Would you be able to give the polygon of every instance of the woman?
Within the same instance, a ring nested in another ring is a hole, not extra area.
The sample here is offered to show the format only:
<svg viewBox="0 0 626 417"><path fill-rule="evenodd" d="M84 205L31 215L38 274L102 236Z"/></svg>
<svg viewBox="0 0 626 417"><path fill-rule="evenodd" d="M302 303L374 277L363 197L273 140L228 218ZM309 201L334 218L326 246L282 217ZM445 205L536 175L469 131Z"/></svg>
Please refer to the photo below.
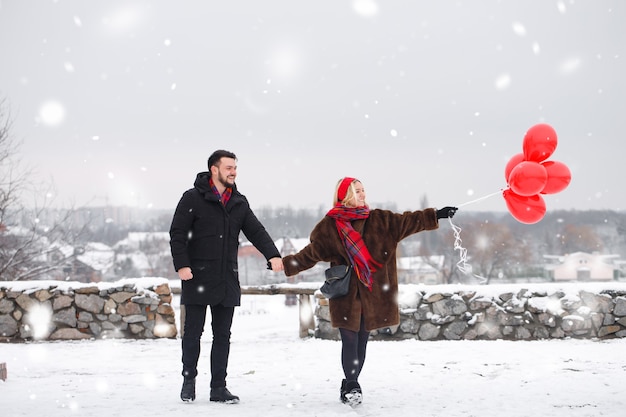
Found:
<svg viewBox="0 0 626 417"><path fill-rule="evenodd" d="M377 209L370 210L366 202L366 194L362 183L354 178L346 177L339 181L335 191L334 206L311 232L309 244L298 253L283 258L284 271L288 277L310 268L320 261L330 262L331 266L352 264L354 268L350 284L350 289L347 295L329 300L331 325L339 330L342 342L341 360L345 378L341 383L340 400L352 406L361 404L362 394L358 379L364 363L367 343L371 331L399 324L399 310L397 301L398 287L396 264L396 251L398 243L407 236L425 230L438 229L438 219L452 217L458 208L446 207L440 210L429 208L422 211L406 212L401 214Z"/></svg>

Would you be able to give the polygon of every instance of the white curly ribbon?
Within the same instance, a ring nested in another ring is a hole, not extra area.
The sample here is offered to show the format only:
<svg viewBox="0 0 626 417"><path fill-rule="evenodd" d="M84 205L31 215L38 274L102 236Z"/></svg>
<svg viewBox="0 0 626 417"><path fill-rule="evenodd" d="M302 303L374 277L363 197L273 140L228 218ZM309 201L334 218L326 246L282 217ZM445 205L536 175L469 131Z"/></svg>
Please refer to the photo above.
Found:
<svg viewBox="0 0 626 417"><path fill-rule="evenodd" d="M488 282L487 278L472 273L472 266L467 261L467 249L462 246L462 240L460 235L462 230L462 228L452 223L452 218L448 218L451 227L454 233L455 240L454 245L454 250L459 252L459 260L457 263L457 267L463 274L472 276L476 278L480 281L480 284L484 284ZM502 193L503 189L471 201L461 204L456 207L460 207L468 205Z"/></svg>
<svg viewBox="0 0 626 417"><path fill-rule="evenodd" d="M458 270L467 275L473 276L478 279L480 284L485 284L487 281L487 279L481 276L472 273L472 266L467 263L467 249L462 246L462 240L460 234L462 229L458 226L453 223L451 218L449 218L449 223L453 230L455 239L454 244L454 251L459 250L459 260L456 265L457 265Z"/></svg>

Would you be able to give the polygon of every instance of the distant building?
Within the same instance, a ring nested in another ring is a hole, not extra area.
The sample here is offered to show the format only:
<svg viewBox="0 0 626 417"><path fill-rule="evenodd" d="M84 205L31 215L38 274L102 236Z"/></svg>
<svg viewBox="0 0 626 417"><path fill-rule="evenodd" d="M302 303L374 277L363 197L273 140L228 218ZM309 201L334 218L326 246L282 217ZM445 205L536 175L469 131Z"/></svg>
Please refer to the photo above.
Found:
<svg viewBox="0 0 626 417"><path fill-rule="evenodd" d="M306 282L323 281L325 277L324 271L329 267L329 263L325 262L320 262L311 268L302 272L292 277L288 277L288 282ZM285 237L274 242L283 257L289 255L295 254L307 246L311 241L307 238L289 238Z"/></svg>
<svg viewBox="0 0 626 417"><path fill-rule="evenodd" d="M401 284L425 284L434 285L443 283L443 275L442 271L444 267L444 256L413 256L411 257L399 257L396 262L397 268L398 282Z"/></svg>
<svg viewBox="0 0 626 417"><path fill-rule="evenodd" d="M155 252L159 251L168 253L170 249L169 245L170 237L169 232L129 232L127 238L120 241L114 245L114 249L118 252L124 252L128 253L136 251L144 251Z"/></svg>
<svg viewBox="0 0 626 417"><path fill-rule="evenodd" d="M170 242L170 237L168 232L129 232L127 237L114 245L114 249L116 253L115 266L115 275L118 277L145 277L149 276L172 277L176 276L171 259L169 240Z"/></svg>
<svg viewBox="0 0 626 417"><path fill-rule="evenodd" d="M297 253L310 243L310 240L307 238L290 238L284 237L274 242L277 248L281 254L281 256L285 256Z"/></svg>
<svg viewBox="0 0 626 417"><path fill-rule="evenodd" d="M597 281L612 281L618 279L620 268L619 262L615 261L620 255L603 255L596 253L576 252L562 256L550 255L543 255L550 263L544 267L549 280L557 282L576 281L592 282Z"/></svg>
<svg viewBox="0 0 626 417"><path fill-rule="evenodd" d="M102 281L105 276L112 272L115 258L115 253L109 246L101 243L91 242L83 247L77 248L68 248L70 247L59 248L59 252L53 252L51 256L60 256L60 252L63 252L65 257L69 258L67 262L61 267L61 273L54 274L56 279L76 281L85 283ZM74 256L69 256L68 250L72 250Z"/></svg>

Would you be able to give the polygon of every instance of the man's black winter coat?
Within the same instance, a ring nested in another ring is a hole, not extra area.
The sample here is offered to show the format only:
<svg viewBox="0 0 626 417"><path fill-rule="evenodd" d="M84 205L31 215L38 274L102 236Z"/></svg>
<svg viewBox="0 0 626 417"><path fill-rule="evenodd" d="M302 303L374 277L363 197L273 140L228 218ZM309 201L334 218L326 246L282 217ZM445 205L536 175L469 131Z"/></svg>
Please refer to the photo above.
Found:
<svg viewBox="0 0 626 417"><path fill-rule="evenodd" d="M229 307L240 305L241 293L238 274L238 262L237 258L240 232L268 259L281 256L274 243L262 224L253 213L246 198L234 186L230 200L225 207L217 195L213 193L209 185L210 172L203 172L198 174L193 188L186 191L177 205L170 229L170 243L174 266L177 272L182 267L191 267L193 278L182 282L181 304L222 305Z"/></svg>

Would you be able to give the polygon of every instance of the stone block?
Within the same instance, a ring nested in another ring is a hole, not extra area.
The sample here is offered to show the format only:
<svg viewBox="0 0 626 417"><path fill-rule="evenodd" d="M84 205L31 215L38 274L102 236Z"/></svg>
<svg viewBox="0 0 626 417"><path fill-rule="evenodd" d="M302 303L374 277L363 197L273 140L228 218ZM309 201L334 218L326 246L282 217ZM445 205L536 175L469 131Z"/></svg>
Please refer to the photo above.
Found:
<svg viewBox="0 0 626 417"><path fill-rule="evenodd" d="M71 308L60 310L54 313L52 317L52 320L54 323L69 327L76 327L77 321L77 317L75 308L71 306Z"/></svg>
<svg viewBox="0 0 626 417"><path fill-rule="evenodd" d="M171 305L167 304L161 304L157 309L157 313L164 315L174 315L175 313L174 309Z"/></svg>
<svg viewBox="0 0 626 417"><path fill-rule="evenodd" d="M613 315L621 317L626 316L626 298L621 296L615 299L615 306L613 311Z"/></svg>
<svg viewBox="0 0 626 417"><path fill-rule="evenodd" d="M86 333L81 332L77 329L71 328L62 328L64 329L59 329L52 333L49 338L51 340L74 340L89 339L93 337Z"/></svg>
<svg viewBox="0 0 626 417"><path fill-rule="evenodd" d="M139 305L132 302L126 302L126 303L118 305L117 310L117 314L118 314L122 316L137 315L142 313L141 308Z"/></svg>
<svg viewBox="0 0 626 417"><path fill-rule="evenodd" d="M447 298L434 302L432 307L434 313L443 316L457 316L462 314L467 311L467 306L462 299L454 298Z"/></svg>
<svg viewBox="0 0 626 417"><path fill-rule="evenodd" d="M15 308L15 303L7 298L2 298L4 299L0 299L0 314L8 314L12 312Z"/></svg>
<svg viewBox="0 0 626 417"><path fill-rule="evenodd" d="M43 290L39 290L35 291L34 296L37 301L42 302L49 300L51 297L52 299L52 295L48 290L44 289L41 289Z"/></svg>
<svg viewBox="0 0 626 417"><path fill-rule="evenodd" d="M117 293L111 293L109 297L115 301L118 304L124 303L132 297L136 295L134 292L119 292Z"/></svg>
<svg viewBox="0 0 626 417"><path fill-rule="evenodd" d="M19 322L10 315L6 314L0 314L0 337L12 337L18 333L19 326Z"/></svg>
<svg viewBox="0 0 626 417"><path fill-rule="evenodd" d="M100 292L100 288L99 290L98 286L92 285L94 286L79 287L73 290L77 294L94 294L98 295Z"/></svg>
<svg viewBox="0 0 626 417"><path fill-rule="evenodd" d="M616 333L623 329L622 328L622 327L618 325L612 325L608 326L604 326L599 329L597 335L599 337L604 337L608 335Z"/></svg>
<svg viewBox="0 0 626 417"><path fill-rule="evenodd" d="M458 340L462 339L462 334L468 327L466 322L460 321L455 321L446 326L443 331L443 336L448 340Z"/></svg>
<svg viewBox="0 0 626 417"><path fill-rule="evenodd" d="M418 331L418 336L420 340L433 340L438 338L440 333L440 326L427 322L422 325Z"/></svg>
<svg viewBox="0 0 626 417"><path fill-rule="evenodd" d="M87 294L77 293L75 297L75 303L78 308L82 309L95 314L102 312L105 302L100 296L92 294Z"/></svg>
<svg viewBox="0 0 626 417"><path fill-rule="evenodd" d="M169 284L165 283L155 287L153 290L156 294L161 295L169 295L171 292L171 288L170 290Z"/></svg>
<svg viewBox="0 0 626 417"><path fill-rule="evenodd" d="M153 335L158 338L175 338L177 334L177 330L175 325L164 320L161 316L157 315L156 323L152 331Z"/></svg>
<svg viewBox="0 0 626 417"><path fill-rule="evenodd" d="M29 296L29 295L22 293L15 300L16 303L24 310L28 311L33 305L37 304L37 301Z"/></svg>
<svg viewBox="0 0 626 417"><path fill-rule="evenodd" d="M59 295L54 298L52 306L53 310L55 311L66 308L72 305L73 299L74 298L67 295Z"/></svg>
<svg viewBox="0 0 626 417"><path fill-rule="evenodd" d="M78 320L84 322L92 322L94 319L93 315L90 313L85 311L81 311L78 315Z"/></svg>
<svg viewBox="0 0 626 417"><path fill-rule="evenodd" d="M103 312L104 314L108 314L115 313L117 306L117 304L114 299L110 298L105 301L103 308Z"/></svg>
<svg viewBox="0 0 626 417"><path fill-rule="evenodd" d="M140 314L135 314L137 315L133 315L125 316L122 318L122 320L127 323L134 323L143 322L147 320L145 316Z"/></svg>

